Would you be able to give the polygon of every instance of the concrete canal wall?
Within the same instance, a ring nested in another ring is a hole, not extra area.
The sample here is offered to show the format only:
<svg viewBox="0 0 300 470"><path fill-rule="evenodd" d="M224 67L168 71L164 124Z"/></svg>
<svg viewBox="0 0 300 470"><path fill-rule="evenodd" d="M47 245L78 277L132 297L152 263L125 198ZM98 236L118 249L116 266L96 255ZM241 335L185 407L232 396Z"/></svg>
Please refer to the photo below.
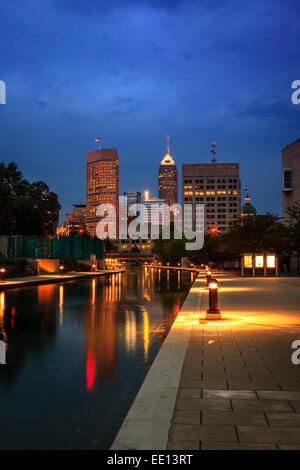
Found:
<svg viewBox="0 0 300 470"><path fill-rule="evenodd" d="M8 289L17 289L17 288L35 285L56 283L77 280L82 278L95 277L115 274L122 273L126 270L123 269L114 270L106 270L93 272L67 273L61 276L60 274L48 275L31 276L20 278L10 278L0 283L0 291Z"/></svg>
<svg viewBox="0 0 300 470"><path fill-rule="evenodd" d="M142 385L111 447L112 450L164 450L167 446L169 431L179 385L183 361L193 325L197 319L202 297L200 291L201 280L199 275L190 290L179 313Z"/></svg>

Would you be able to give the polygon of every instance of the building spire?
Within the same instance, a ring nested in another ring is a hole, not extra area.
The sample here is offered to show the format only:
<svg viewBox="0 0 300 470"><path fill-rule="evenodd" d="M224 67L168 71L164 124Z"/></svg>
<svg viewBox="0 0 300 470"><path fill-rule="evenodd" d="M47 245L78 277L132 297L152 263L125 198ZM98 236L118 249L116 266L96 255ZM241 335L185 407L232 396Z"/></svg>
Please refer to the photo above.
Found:
<svg viewBox="0 0 300 470"><path fill-rule="evenodd" d="M246 186L245 185L244 189L246 193L245 197L244 198L245 203L248 203L249 204L251 200L251 199L248 192L248 187Z"/></svg>
<svg viewBox="0 0 300 470"><path fill-rule="evenodd" d="M169 144L170 138L171 137L167 136L167 152L168 156L170 153L170 149Z"/></svg>

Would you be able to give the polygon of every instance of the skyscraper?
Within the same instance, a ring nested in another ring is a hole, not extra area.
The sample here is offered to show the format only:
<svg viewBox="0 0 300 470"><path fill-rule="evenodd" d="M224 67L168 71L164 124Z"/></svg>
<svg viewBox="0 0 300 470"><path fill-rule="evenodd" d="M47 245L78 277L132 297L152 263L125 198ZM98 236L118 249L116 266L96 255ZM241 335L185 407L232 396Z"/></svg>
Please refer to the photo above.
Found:
<svg viewBox="0 0 300 470"><path fill-rule="evenodd" d="M97 207L102 204L111 204L115 207L116 213L116 226L117 238L118 236L118 218L119 196L119 163L117 151L116 149L100 149L87 153L87 191L86 224L88 233L93 237L96 233L96 227L100 218L96 216Z"/></svg>
<svg viewBox="0 0 300 470"><path fill-rule="evenodd" d="M129 211L130 206L134 204L140 204L141 202L141 193L138 191L127 191L125 192L124 193L124 197L128 198L127 199L127 211Z"/></svg>
<svg viewBox="0 0 300 470"><path fill-rule="evenodd" d="M159 169L159 176L158 174L159 182L159 198L165 201L169 206L178 202L177 177L177 169L175 163L170 154L169 145L169 137L167 137L167 153L161 162Z"/></svg>
<svg viewBox="0 0 300 470"><path fill-rule="evenodd" d="M121 226L119 227L120 231L119 235L122 240L127 239L127 235L124 239L123 231L124 227L128 227L131 221L137 216L131 215L130 210L131 205L141 204L141 193L138 191L124 191L124 195L119 197L119 206L120 214L119 212ZM122 231L120 227L121 227L122 225ZM125 215L126 212L126 217Z"/></svg>
<svg viewBox="0 0 300 470"><path fill-rule="evenodd" d="M239 217L240 213L240 192L239 163L216 163L214 157L214 163L182 164L182 204L192 204L193 208L193 216L195 219L195 205L201 203L205 204L205 227L206 231L210 231L214 229L221 231L225 230L231 223Z"/></svg>

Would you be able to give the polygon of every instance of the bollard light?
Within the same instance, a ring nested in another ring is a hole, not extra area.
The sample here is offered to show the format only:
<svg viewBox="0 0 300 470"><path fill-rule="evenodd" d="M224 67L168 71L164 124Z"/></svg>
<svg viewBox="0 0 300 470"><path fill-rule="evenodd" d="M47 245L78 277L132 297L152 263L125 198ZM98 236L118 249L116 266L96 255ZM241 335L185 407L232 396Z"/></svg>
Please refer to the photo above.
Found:
<svg viewBox="0 0 300 470"><path fill-rule="evenodd" d="M60 274L61 275L63 275L64 270L64 266L62 265L61 264L59 268Z"/></svg>
<svg viewBox="0 0 300 470"><path fill-rule="evenodd" d="M221 313L219 309L218 308L218 283L216 279L211 279L209 283L208 282L209 294L209 308L206 313L206 319L209 320L217 320L221 319Z"/></svg>
<svg viewBox="0 0 300 470"><path fill-rule="evenodd" d="M5 274L6 270L5 268L1 268L0 271L0 279L3 283L5 280Z"/></svg>
<svg viewBox="0 0 300 470"><path fill-rule="evenodd" d="M210 270L207 270L206 273L206 277L207 285L208 287L210 280L211 282L211 274L212 274Z"/></svg>
<svg viewBox="0 0 300 470"><path fill-rule="evenodd" d="M94 263L92 266L92 270L93 272L96 271L96 266Z"/></svg>

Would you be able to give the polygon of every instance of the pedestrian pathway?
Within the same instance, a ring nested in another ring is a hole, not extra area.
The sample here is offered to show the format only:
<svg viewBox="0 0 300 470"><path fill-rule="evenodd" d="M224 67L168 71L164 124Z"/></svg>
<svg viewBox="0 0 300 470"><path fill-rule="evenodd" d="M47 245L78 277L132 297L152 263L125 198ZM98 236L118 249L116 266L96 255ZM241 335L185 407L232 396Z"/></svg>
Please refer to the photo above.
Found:
<svg viewBox="0 0 300 470"><path fill-rule="evenodd" d="M222 314L222 321L205 321L205 314L208 304L208 296L204 281L196 284L201 301L196 321L192 323L189 339L184 358L174 411L169 431L168 449L185 450L204 449L300 449L300 365L293 365L291 359L293 351L292 344L295 340L300 340L300 278L242 278L219 274L214 276L219 280L219 304Z"/></svg>

